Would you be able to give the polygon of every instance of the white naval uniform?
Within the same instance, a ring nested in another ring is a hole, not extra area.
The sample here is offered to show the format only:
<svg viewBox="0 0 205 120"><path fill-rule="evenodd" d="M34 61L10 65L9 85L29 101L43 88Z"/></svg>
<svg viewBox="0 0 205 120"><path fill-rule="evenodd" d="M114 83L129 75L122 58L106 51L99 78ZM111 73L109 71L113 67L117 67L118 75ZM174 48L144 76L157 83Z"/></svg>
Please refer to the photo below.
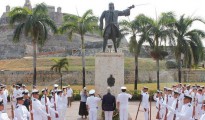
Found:
<svg viewBox="0 0 205 120"><path fill-rule="evenodd" d="M169 105L168 106L172 106L172 103L173 103L174 99L171 94L165 95L163 104ZM165 117L167 117L169 111L167 111L168 108L163 109L164 110L163 112L164 112L164 118L163 119L165 119ZM166 113L167 112L167 113ZM167 114L167 115L166 115Z"/></svg>
<svg viewBox="0 0 205 120"><path fill-rule="evenodd" d="M158 98L156 97L156 95L154 95L154 99L156 102L157 113L159 111L159 120L161 120L163 117L164 113L163 113L163 105L162 104L163 103L163 98L162 97ZM160 108L159 108L160 107ZM160 109L160 110L159 110Z"/></svg>
<svg viewBox="0 0 205 120"><path fill-rule="evenodd" d="M148 92L145 92L141 91L142 99L142 106L144 109L144 120L148 120L149 118L149 104L150 106L149 101L149 96Z"/></svg>
<svg viewBox="0 0 205 120"><path fill-rule="evenodd" d="M29 120L30 116L30 113L24 105L18 104L16 107L15 111L14 109L14 120Z"/></svg>
<svg viewBox="0 0 205 120"><path fill-rule="evenodd" d="M52 120L56 119L54 120L58 119L55 117L56 112L57 113L54 109L53 107L52 109L52 105L48 97L46 97L47 99L48 110L48 114L50 114L52 119ZM45 96L44 94L41 98L41 101L42 105L46 106L44 105L46 105L45 102ZM48 117L44 118L47 119L47 118Z"/></svg>
<svg viewBox="0 0 205 120"><path fill-rule="evenodd" d="M92 95L93 96L88 97L86 103L87 107L88 105L89 111L89 120L97 120L97 116L98 102L102 100L100 99L102 98L96 97Z"/></svg>
<svg viewBox="0 0 205 120"><path fill-rule="evenodd" d="M0 112L0 120L10 120L7 113L5 113L1 111Z"/></svg>
<svg viewBox="0 0 205 120"><path fill-rule="evenodd" d="M0 98L4 99L3 100L4 110L6 113L7 103L7 98L5 94L3 92L1 95L0 93Z"/></svg>
<svg viewBox="0 0 205 120"><path fill-rule="evenodd" d="M175 98L172 104L172 105L168 107L169 111L167 115L167 120L173 120L174 116L175 113L172 111L179 112L181 111L182 105L181 101L177 98ZM177 103L178 101L178 108L176 108ZM171 110L170 109L171 106Z"/></svg>
<svg viewBox="0 0 205 120"><path fill-rule="evenodd" d="M202 115L199 120L205 120L205 113L203 114Z"/></svg>
<svg viewBox="0 0 205 120"><path fill-rule="evenodd" d="M46 120L43 118L49 117L47 116L51 116L50 115L46 113L46 109L44 105L42 105L40 101L38 99L34 98L32 100L33 111L32 109L33 112L33 116L34 120Z"/></svg>
<svg viewBox="0 0 205 120"><path fill-rule="evenodd" d="M66 111L67 107L67 96L62 94L62 96L59 96L58 94L57 101L57 110L59 114L59 120L65 120Z"/></svg>
<svg viewBox="0 0 205 120"><path fill-rule="evenodd" d="M16 97L22 94L22 91L19 89L14 89L13 94L12 98L13 96L12 100L13 98L13 104L12 102L13 106L16 106L17 104ZM14 108L15 110L15 107Z"/></svg>
<svg viewBox="0 0 205 120"><path fill-rule="evenodd" d="M129 100L128 102L129 98L133 98L131 97L133 96L127 93L123 92L119 94L118 94L117 98L117 102L119 102L119 108L120 120L128 120L128 106Z"/></svg>
<svg viewBox="0 0 205 120"><path fill-rule="evenodd" d="M188 104L184 104L182 107L181 111L179 112L176 111L176 113L175 111L177 119L175 120L193 120L192 117L193 109L193 105L192 107L191 103L186 103Z"/></svg>
<svg viewBox="0 0 205 120"><path fill-rule="evenodd" d="M196 95L197 102L196 109L196 118L199 119L203 113L201 112L203 112L202 108L203 100L203 95L198 93Z"/></svg>

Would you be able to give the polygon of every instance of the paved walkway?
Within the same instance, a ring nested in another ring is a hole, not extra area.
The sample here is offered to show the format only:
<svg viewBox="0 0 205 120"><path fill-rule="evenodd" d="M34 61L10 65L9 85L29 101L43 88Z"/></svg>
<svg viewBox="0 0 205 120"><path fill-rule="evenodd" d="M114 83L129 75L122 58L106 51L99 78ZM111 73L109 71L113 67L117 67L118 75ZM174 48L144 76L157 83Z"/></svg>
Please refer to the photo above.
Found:
<svg viewBox="0 0 205 120"><path fill-rule="evenodd" d="M72 102L72 106L68 108L67 107L66 116L66 120L87 120L85 119L81 119L81 116L78 115L79 107L80 102L78 101L74 101L76 102ZM136 113L138 108L139 102L130 102L129 107L129 113L132 119L133 120L135 120ZM155 102L152 102L152 120L156 120L155 119L157 112L155 108L156 108L155 106ZM143 111L143 109L141 106L140 111L138 117L138 119L136 120L144 120L144 116L142 115L144 115L142 111ZM11 117L11 108L9 104L7 108L7 114L8 112L10 119Z"/></svg>

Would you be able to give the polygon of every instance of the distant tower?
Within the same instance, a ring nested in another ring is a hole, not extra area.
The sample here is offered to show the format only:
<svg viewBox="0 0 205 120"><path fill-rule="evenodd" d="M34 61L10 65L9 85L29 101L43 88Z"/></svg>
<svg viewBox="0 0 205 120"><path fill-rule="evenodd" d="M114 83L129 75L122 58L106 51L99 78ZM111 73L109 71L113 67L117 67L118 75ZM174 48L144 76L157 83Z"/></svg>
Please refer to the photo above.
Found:
<svg viewBox="0 0 205 120"><path fill-rule="evenodd" d="M25 7L29 8L27 9L32 9L32 7L30 1L31 0L25 0L24 8Z"/></svg>
<svg viewBox="0 0 205 120"><path fill-rule="evenodd" d="M10 6L8 4L6 7L6 12L10 12Z"/></svg>
<svg viewBox="0 0 205 120"><path fill-rule="evenodd" d="M58 13L61 13L61 7L58 7L57 10Z"/></svg>

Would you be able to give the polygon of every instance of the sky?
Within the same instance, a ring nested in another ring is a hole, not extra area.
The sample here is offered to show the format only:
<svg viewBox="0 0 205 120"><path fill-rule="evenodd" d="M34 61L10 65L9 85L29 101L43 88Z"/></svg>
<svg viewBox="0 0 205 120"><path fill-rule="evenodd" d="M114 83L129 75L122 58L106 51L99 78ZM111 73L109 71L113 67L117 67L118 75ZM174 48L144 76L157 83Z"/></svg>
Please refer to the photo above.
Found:
<svg viewBox="0 0 205 120"><path fill-rule="evenodd" d="M48 5L55 6L55 10L57 7L61 7L63 13L79 14L81 16L86 10L91 9L92 9L95 15L99 17L103 11L108 9L108 3L113 2L116 10L123 10L127 8L132 5L133 5L137 6L135 8L131 10L131 15L128 17L122 17L119 19L133 20L135 16L136 16L142 13L153 18L156 18L156 16L159 16L161 12L165 12L172 11L176 14L177 18L182 15L184 14L188 16L198 17L199 16L204 19L205 19L205 9L204 5L205 1L203 0L30 0L33 8L36 4L44 2ZM5 13L6 7L6 5L10 5L11 8L18 6L23 6L25 2L25 0L0 0L0 17L4 11ZM195 23L192 28L195 28L205 30L205 25L204 25L200 23Z"/></svg>

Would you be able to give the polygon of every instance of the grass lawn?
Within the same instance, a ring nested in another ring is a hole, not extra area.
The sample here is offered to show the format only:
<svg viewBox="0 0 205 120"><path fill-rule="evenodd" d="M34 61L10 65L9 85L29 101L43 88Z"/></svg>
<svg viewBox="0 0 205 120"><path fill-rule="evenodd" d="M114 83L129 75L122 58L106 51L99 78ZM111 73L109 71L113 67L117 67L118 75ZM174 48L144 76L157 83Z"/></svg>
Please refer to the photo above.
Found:
<svg viewBox="0 0 205 120"><path fill-rule="evenodd" d="M0 60L0 70L20 71L32 71L32 58L23 58L21 59L14 59ZM156 69L156 62L151 58L139 58L139 71L144 69L149 70L151 71ZM37 61L37 71L46 70L50 70L51 66L54 64L56 64L51 60L54 59L50 57L47 57L43 58L38 58ZM69 71L81 71L82 67L82 62L81 57L67 57L69 62ZM94 71L95 67L95 58L94 56L92 57L86 57L86 71ZM125 63L124 61L125 69L126 70L134 70L134 58L130 57L125 57ZM165 65L165 61L160 61L160 69L166 69Z"/></svg>

